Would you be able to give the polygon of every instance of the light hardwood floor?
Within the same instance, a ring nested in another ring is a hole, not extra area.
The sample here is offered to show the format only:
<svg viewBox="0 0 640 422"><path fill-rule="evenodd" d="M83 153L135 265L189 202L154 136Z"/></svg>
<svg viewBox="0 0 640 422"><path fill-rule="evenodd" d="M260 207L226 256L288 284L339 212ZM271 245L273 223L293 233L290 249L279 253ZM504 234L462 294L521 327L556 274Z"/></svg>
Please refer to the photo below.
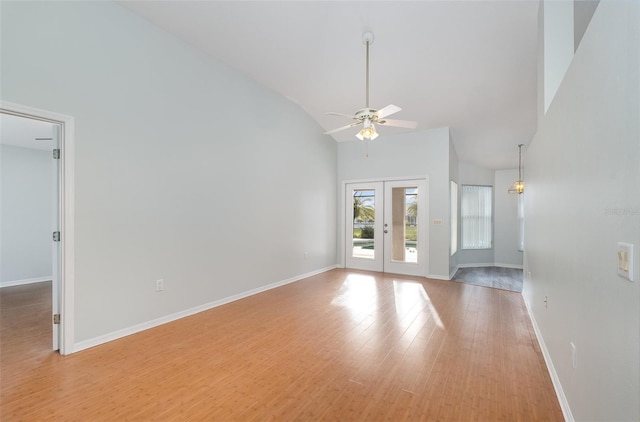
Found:
<svg viewBox="0 0 640 422"><path fill-rule="evenodd" d="M51 326L46 319L42 329L20 329L19 306L10 306L3 288L2 297L0 421L8 421L225 420L434 420L519 421L564 420L520 293L451 282L338 269L68 356L61 356L40 347Z"/></svg>

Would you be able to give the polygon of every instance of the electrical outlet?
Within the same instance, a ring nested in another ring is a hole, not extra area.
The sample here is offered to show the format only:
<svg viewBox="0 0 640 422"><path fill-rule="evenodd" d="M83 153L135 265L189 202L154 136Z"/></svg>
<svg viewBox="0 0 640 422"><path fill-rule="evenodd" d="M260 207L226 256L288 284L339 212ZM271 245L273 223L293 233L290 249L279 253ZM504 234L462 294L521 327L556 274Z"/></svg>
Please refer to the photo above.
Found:
<svg viewBox="0 0 640 422"><path fill-rule="evenodd" d="M304 254L304 258L307 259L308 257L308 251L305 251Z"/></svg>
<svg viewBox="0 0 640 422"><path fill-rule="evenodd" d="M163 279L159 279L157 280L156 281L156 289L155 287L156 292L160 292L164 290L164 281Z"/></svg>
<svg viewBox="0 0 640 422"><path fill-rule="evenodd" d="M576 348L573 342L570 342L571 353L572 359L572 366L575 370L577 367L577 355Z"/></svg>

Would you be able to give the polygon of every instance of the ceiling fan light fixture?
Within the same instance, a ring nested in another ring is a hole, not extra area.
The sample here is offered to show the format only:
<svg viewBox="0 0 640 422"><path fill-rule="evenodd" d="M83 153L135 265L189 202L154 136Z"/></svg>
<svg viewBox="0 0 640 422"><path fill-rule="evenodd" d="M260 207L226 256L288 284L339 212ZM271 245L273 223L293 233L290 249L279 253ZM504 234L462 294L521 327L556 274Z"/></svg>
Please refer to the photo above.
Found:
<svg viewBox="0 0 640 422"><path fill-rule="evenodd" d="M375 129L374 125L373 125L369 119L364 120L364 126L356 135L357 138L361 140L372 140L378 137L379 136Z"/></svg>

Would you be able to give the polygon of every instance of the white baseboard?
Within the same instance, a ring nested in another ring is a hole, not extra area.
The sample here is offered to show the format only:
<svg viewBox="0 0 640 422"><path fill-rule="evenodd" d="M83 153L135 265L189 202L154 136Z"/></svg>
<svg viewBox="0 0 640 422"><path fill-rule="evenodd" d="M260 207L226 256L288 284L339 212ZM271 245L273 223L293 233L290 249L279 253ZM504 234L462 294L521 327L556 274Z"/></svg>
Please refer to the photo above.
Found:
<svg viewBox="0 0 640 422"><path fill-rule="evenodd" d="M231 296L168 315L152 320L106 334L98 337L76 343L74 345L72 353L93 347L133 334L161 325L198 313L235 301L266 291L292 283L337 268L335 265L266 285Z"/></svg>
<svg viewBox="0 0 640 422"><path fill-rule="evenodd" d="M522 269L523 269L523 265L521 264L518 265L514 264L496 263L495 262L493 266L505 268Z"/></svg>
<svg viewBox="0 0 640 422"><path fill-rule="evenodd" d="M452 271L449 276L449 280L452 280L454 277L456 273L460 268L460 267L461 266L457 265L456 266Z"/></svg>
<svg viewBox="0 0 640 422"><path fill-rule="evenodd" d="M482 267L501 267L506 268L523 269L523 265L508 264L500 263L470 263L466 264L458 264L457 269L463 268Z"/></svg>
<svg viewBox="0 0 640 422"><path fill-rule="evenodd" d="M572 414L565 394L558 376L543 338L531 309L527 300L523 297L525 305L531 321L541 350L558 399L564 417L566 422L576 422Z"/></svg>
<svg viewBox="0 0 640 422"><path fill-rule="evenodd" d="M8 281L0 282L0 288L15 286L23 285L42 282L48 281L52 281L52 276L45 276L43 277L39 277L27 279L20 280Z"/></svg>
<svg viewBox="0 0 640 422"><path fill-rule="evenodd" d="M440 280L449 280L451 279L447 276L440 275L428 274L426 277L426 278Z"/></svg>

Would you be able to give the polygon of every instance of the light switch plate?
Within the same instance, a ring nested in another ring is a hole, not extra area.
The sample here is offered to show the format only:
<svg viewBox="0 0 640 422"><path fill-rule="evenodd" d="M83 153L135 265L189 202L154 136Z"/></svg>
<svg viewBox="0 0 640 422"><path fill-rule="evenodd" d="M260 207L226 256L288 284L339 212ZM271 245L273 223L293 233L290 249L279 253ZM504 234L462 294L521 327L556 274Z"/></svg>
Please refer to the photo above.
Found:
<svg viewBox="0 0 640 422"><path fill-rule="evenodd" d="M618 245L617 256L617 260L618 264L617 269L618 275L623 278L633 281L634 269L634 245L629 243L619 242Z"/></svg>

